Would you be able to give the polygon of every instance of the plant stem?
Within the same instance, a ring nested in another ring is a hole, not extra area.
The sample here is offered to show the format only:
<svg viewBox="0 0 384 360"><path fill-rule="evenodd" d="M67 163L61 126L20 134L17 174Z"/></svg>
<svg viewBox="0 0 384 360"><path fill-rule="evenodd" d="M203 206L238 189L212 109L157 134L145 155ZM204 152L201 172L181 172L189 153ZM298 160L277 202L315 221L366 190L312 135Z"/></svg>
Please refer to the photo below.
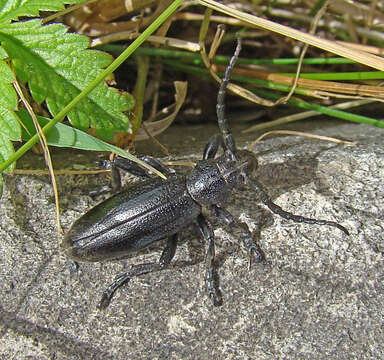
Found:
<svg viewBox="0 0 384 360"><path fill-rule="evenodd" d="M199 65L203 63L200 53L194 53L186 51L163 49L143 46L138 49L136 53L138 54L171 58L183 59L192 61L195 65ZM296 65L300 59L297 58L266 59L253 59L243 58L239 57L237 64L267 65ZM318 64L322 65L327 64L353 64L357 62L346 58L336 57L331 57L329 58L308 58L303 60L303 64L309 64L314 65ZM99 46L101 50L115 54L120 54L126 47L121 45L111 44ZM230 56L224 56L218 55L213 58L213 63L220 64L229 64Z"/></svg>
<svg viewBox="0 0 384 360"><path fill-rule="evenodd" d="M286 103L300 107L305 109L312 110L337 118L352 122L363 123L376 126L384 129L384 122L379 120L360 115L354 114L324 106L312 103L307 102L296 98L292 98ZM257 93L264 97L272 99L276 99L280 98L280 95L260 90L257 90Z"/></svg>
<svg viewBox="0 0 384 360"><path fill-rule="evenodd" d="M379 127L384 128L384 122L373 118L355 114L308 102L295 98L291 98L287 103L298 107L319 112L330 116L348 121L373 125ZM291 87L287 85L278 84L273 82L257 79L252 79L244 76L234 75L230 78L234 80L255 84L267 88L287 92ZM178 63L168 60L163 63L169 63L175 69L179 68L184 71L192 73L203 78L210 79L207 70L201 68ZM266 98L275 100L279 99L282 95L261 90L258 89L257 91L253 90L257 94ZM306 96L306 89L296 88L295 93L300 93Z"/></svg>

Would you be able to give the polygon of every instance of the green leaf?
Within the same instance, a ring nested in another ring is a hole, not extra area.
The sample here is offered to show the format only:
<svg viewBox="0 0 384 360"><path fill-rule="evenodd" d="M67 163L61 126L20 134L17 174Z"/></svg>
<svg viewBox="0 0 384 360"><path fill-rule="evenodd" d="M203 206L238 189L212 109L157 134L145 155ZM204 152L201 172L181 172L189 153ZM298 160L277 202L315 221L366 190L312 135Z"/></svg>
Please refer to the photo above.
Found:
<svg viewBox="0 0 384 360"><path fill-rule="evenodd" d="M4 60L0 60L0 128L0 134L10 139L15 141L20 139L20 128L17 117L14 112L18 104L18 100L16 92L11 84L14 80L14 75L8 65Z"/></svg>
<svg viewBox="0 0 384 360"><path fill-rule="evenodd" d="M8 137L0 133L0 163L4 162L5 160L9 158L14 151L12 143L8 138ZM9 172L13 170L15 166L14 162L4 171L9 173Z"/></svg>
<svg viewBox="0 0 384 360"><path fill-rule="evenodd" d="M34 16L38 16L40 11L59 11L63 9L65 4L81 3L85 0L24 0L10 0L6 1L2 0L0 3L0 21L4 21L15 20L22 16L30 17Z"/></svg>
<svg viewBox="0 0 384 360"><path fill-rule="evenodd" d="M140 164L163 178L165 177L158 171L142 161L136 158L128 152L94 137L84 132L61 123L57 123L46 135L46 140L49 145L60 147L67 147L85 150L100 151L112 152L123 157L127 158ZM30 139L36 132L32 119L25 109L21 109L18 114L23 124L22 139L26 141ZM38 115L38 121L42 127L48 123L51 120Z"/></svg>
<svg viewBox="0 0 384 360"><path fill-rule="evenodd" d="M6 62L0 59L0 138L0 163L4 162L7 159L13 154L14 150L11 140L19 140L21 136L20 126L16 115L13 110L17 107L17 95L10 83L14 81L14 75ZM0 196L1 198L3 187L3 178L0 173ZM16 163L12 163L8 168L3 171L8 172L8 173L14 169Z"/></svg>
<svg viewBox="0 0 384 360"><path fill-rule="evenodd" d="M110 151L110 144L104 142L86 133L69 126L58 122L46 135L47 144L58 147L69 147L83 150L102 151ZM37 132L31 117L26 110L20 109L18 112L19 117L24 126L22 128L22 140L27 141ZM51 120L44 117L37 116L41 128Z"/></svg>
<svg viewBox="0 0 384 360"><path fill-rule="evenodd" d="M89 42L88 38L75 34L68 34L65 26L58 24L42 26L39 20L32 20L23 22L0 25L0 39L2 46L7 53L14 66L17 75L20 80L28 83L33 97L37 102L45 101L50 112L54 116L77 95L110 63L112 59L108 54L98 51L87 49ZM101 137L108 138L113 131L129 132L130 128L129 120L124 113L133 108L133 97L122 96L114 89L108 88L103 82L84 100L78 104L76 108L68 113L68 118L75 127L85 130L93 126Z"/></svg>
<svg viewBox="0 0 384 360"><path fill-rule="evenodd" d="M65 80L63 95L65 97L68 91L72 91L79 79L78 74L74 71L68 73L68 68L71 68L72 60L77 62L78 68L82 70L80 75L86 78L81 81L91 79L87 85L79 84L78 88L84 89L63 107L44 128L45 133L50 130L69 113L73 116L76 107L76 111L82 110L87 102L93 105L103 100L103 94L93 92L101 81L115 70L181 5L184 0L174 0L130 45L120 56L103 71L98 71L98 75L94 77L92 71L88 72L87 64L91 67L92 63L83 63L84 57L79 61L77 47L71 48L71 43L85 38L78 35L66 34L66 29L60 25L51 25L44 27L40 24L32 21L21 23L8 24L0 21L0 43L4 47L0 48L0 59L9 58L17 72L18 77L25 75L30 87L42 91L42 97L46 96L46 100L56 100L52 92L54 88L51 84L61 77ZM58 30L57 35L63 37L69 49L60 49L58 60L58 66L63 62L68 66L61 71L57 73L48 60L52 60L52 53L57 57L56 48L50 48L50 42L55 42L56 34L48 40L41 36L37 36L42 28L51 30L55 27L61 29L61 35ZM0 165L1 172L15 161L33 146L39 140L36 134ZM118 97L126 100L122 102L130 110L133 106L132 97ZM105 98L115 100L113 91L108 91ZM0 14L1 7L6 8L4 0L0 0ZM101 120L93 118L91 124ZM79 53L84 54L87 50L83 48ZM108 110L115 111L114 104ZM149 167L142 162L134 160L144 166ZM41 73L33 73L37 68ZM150 169L155 173L160 175L158 171ZM38 30L34 32L29 33L29 30ZM49 75L53 75L55 79L51 79ZM66 78L69 73L72 77ZM45 92L43 86L47 87ZM35 91L37 97L39 92ZM88 95L89 99L84 100ZM108 128L107 132L112 133ZM26 25L23 30L23 24Z"/></svg>
<svg viewBox="0 0 384 360"><path fill-rule="evenodd" d="M3 47L0 47L0 113L0 163L2 163L12 155L14 151L13 146L10 140L19 140L21 136L21 131L17 116L14 112L17 106L17 96L15 91L11 85L15 78L13 71L9 68L8 64L4 61L8 55ZM0 23L6 23L17 19L21 16L33 16L38 15L40 11L58 11L64 9L64 4L79 3L84 1L81 0L7 0L0 0ZM0 195L1 197L3 186L3 180L0 174ZM16 166L13 162L5 171L9 172Z"/></svg>

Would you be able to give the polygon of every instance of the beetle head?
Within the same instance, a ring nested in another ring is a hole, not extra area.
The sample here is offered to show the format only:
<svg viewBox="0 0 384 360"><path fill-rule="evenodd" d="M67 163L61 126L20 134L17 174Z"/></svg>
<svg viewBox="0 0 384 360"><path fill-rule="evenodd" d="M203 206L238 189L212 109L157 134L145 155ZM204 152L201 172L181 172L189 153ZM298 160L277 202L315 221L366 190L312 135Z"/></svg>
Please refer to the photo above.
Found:
<svg viewBox="0 0 384 360"><path fill-rule="evenodd" d="M242 189L247 181L247 180L254 172L258 166L258 162L255 154L247 150L238 150L235 158L230 152L226 151L224 155L219 159L217 164L220 171L226 182L231 189Z"/></svg>

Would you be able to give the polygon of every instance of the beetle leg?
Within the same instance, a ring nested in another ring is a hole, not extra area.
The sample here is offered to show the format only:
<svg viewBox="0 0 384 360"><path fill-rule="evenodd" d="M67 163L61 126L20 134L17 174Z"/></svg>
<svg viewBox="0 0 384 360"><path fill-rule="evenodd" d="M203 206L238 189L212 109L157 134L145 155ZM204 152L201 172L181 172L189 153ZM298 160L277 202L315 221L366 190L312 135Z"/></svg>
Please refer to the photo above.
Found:
<svg viewBox="0 0 384 360"><path fill-rule="evenodd" d="M146 264L134 265L130 271L119 276L115 278L114 282L109 285L107 289L103 292L102 298L98 306L99 309L105 309L109 305L112 298L117 289L128 282L132 277L145 274L153 271L158 269L159 265L158 263L144 263Z"/></svg>
<svg viewBox="0 0 384 360"><path fill-rule="evenodd" d="M253 258L258 262L265 260L264 254L257 244L254 242L252 234L247 224L236 219L234 217L229 211L216 205L212 205L212 209L218 222L226 226L231 227L237 227L241 232L241 237L244 244L250 257L249 266L250 268L251 264Z"/></svg>
<svg viewBox="0 0 384 360"><path fill-rule="evenodd" d="M160 258L159 262L153 263L146 263L132 266L130 271L118 276L108 287L104 292L101 300L97 307L100 309L105 309L109 304L114 294L118 288L125 284L129 282L131 278L137 276L164 269L171 261L175 254L177 245L178 235L176 234L167 239L167 243L164 249Z"/></svg>
<svg viewBox="0 0 384 360"><path fill-rule="evenodd" d="M70 269L70 273L72 274L77 273L77 272L79 268L79 263L76 261L69 259L67 261L68 265L69 263Z"/></svg>
<svg viewBox="0 0 384 360"><path fill-rule="evenodd" d="M136 163L128 159L121 157L116 157L113 161L105 160L99 162L101 165L103 167L111 170L111 183L112 193L115 193L121 190L122 184L119 169L123 170L131 174L140 178L151 178L151 173ZM166 176L171 174L171 170L163 164L157 159L153 157L149 156L142 156L138 158L145 162L161 172ZM88 193L92 196L94 196L109 192L110 189L107 187L103 187L102 189Z"/></svg>
<svg viewBox="0 0 384 360"><path fill-rule="evenodd" d="M143 168L138 164L128 159L122 157L118 157L113 160L113 165L118 168L128 172L131 174L141 178L150 178L151 174L148 170ZM139 159L150 165L165 175L169 175L171 173L170 169L166 166L159 160L153 157L149 156L140 156Z"/></svg>
<svg viewBox="0 0 384 360"><path fill-rule="evenodd" d="M203 160L208 160L206 159L214 158L217 152L220 145L223 146L223 142L222 137L220 134L216 134L210 139L206 146L204 150L203 156Z"/></svg>
<svg viewBox="0 0 384 360"><path fill-rule="evenodd" d="M161 269L169 265L175 254L177 246L178 238L178 234L175 234L167 239L167 242L165 247L160 258L159 263Z"/></svg>
<svg viewBox="0 0 384 360"><path fill-rule="evenodd" d="M115 161L114 159L111 164L111 183L112 193L116 193L121 190L122 185L121 176L121 175L118 169L118 166L116 166Z"/></svg>
<svg viewBox="0 0 384 360"><path fill-rule="evenodd" d="M120 174L118 169L121 169L131 174L140 178L151 178L151 174L148 170L143 168L138 164L128 159L121 157L116 157L111 164L111 177L112 191L115 192L119 191L121 188L121 179ZM162 164L160 160L150 156L140 156L139 159L150 165L167 176L167 175L171 174L171 170L163 164Z"/></svg>
<svg viewBox="0 0 384 360"><path fill-rule="evenodd" d="M111 185L109 186L103 186L102 188L90 191L87 193L92 197L98 196L110 192L114 193L118 192L121 188L121 178L120 173L118 169L114 164L114 161L104 160L100 161L96 161L95 164L96 163L103 168L107 170L111 170Z"/></svg>
<svg viewBox="0 0 384 360"><path fill-rule="evenodd" d="M210 223L206 220L202 214L199 214L197 221L198 227L200 231L202 236L208 243L208 249L206 255L205 261L206 267L206 275L205 279L208 292L210 298L212 299L214 306L220 306L222 303L222 298L220 290L217 287L215 283L215 254L214 233Z"/></svg>

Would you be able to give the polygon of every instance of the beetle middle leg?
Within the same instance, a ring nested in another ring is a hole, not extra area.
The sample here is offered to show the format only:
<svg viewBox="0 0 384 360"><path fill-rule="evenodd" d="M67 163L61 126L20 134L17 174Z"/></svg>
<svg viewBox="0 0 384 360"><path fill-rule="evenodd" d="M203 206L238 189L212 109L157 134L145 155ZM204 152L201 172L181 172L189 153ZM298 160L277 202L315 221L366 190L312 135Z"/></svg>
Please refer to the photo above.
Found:
<svg viewBox="0 0 384 360"><path fill-rule="evenodd" d="M241 232L241 237L244 244L249 255L249 266L250 268L253 259L258 262L265 260L265 256L259 246L254 242L252 234L247 224L238 220L227 210L216 205L212 205L211 208L218 222L228 227L234 227L238 228Z"/></svg>
<svg viewBox="0 0 384 360"><path fill-rule="evenodd" d="M129 282L131 278L137 276L146 274L152 272L163 270L168 265L169 265L175 254L177 245L178 237L177 233L167 239L167 242L165 247L160 258L159 262L147 263L135 265L127 272L123 274L118 276L108 287L104 292L101 300L97 307L100 309L105 309L109 304L114 294L118 288Z"/></svg>

